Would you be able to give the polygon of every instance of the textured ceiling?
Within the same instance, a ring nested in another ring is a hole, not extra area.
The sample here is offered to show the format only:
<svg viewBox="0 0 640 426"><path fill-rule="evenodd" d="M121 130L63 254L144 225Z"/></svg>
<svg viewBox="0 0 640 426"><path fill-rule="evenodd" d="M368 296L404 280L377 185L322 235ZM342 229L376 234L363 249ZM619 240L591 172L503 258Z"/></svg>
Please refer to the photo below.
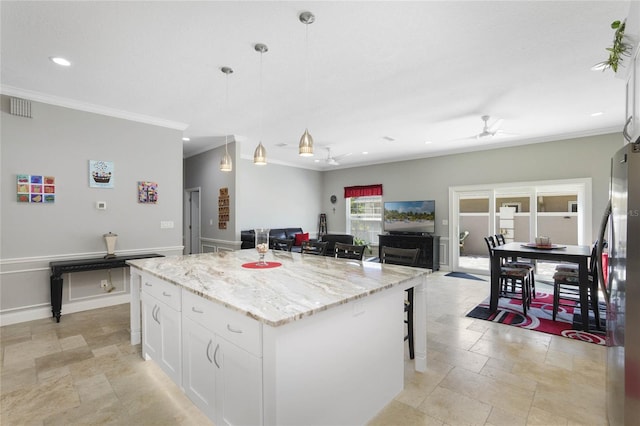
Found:
<svg viewBox="0 0 640 426"><path fill-rule="evenodd" d="M621 131L624 123L625 83L611 71L595 72L589 68L605 59L613 38L610 22L628 17L630 1L546 1L279 2L182 2L54 2L1 1L2 93L179 127L192 141L184 143L185 157L224 144L225 134L239 141L243 158L251 158L259 140L267 148L268 162L320 170L368 164ZM307 125L316 142L314 158L298 157L297 143ZM497 136L475 139L483 129L482 115L490 115L489 126L502 119ZM308 28L308 41L305 45L305 27L297 16L308 9L317 19ZM49 56L65 56L73 66L64 69L49 61ZM262 55L262 91L260 83L261 54L254 50L255 43L265 43L270 50ZM338 158L339 166L326 163L327 147ZM222 65L235 69L229 79L227 84Z"/></svg>

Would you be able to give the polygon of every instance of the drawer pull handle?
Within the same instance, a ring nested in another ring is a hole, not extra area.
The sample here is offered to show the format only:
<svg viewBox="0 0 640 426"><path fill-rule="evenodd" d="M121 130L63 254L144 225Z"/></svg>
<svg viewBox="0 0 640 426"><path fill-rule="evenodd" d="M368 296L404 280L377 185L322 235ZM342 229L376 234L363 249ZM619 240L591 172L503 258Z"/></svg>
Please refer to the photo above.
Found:
<svg viewBox="0 0 640 426"><path fill-rule="evenodd" d="M192 310L194 313L198 313L201 314L205 312L203 311L196 309L196 307L192 307Z"/></svg>
<svg viewBox="0 0 640 426"><path fill-rule="evenodd" d="M220 345L218 343L214 352L213 359L213 360L216 366L216 367L220 369L220 366L217 361L217 355L219 348Z"/></svg>
<svg viewBox="0 0 640 426"><path fill-rule="evenodd" d="M242 333L244 332L240 329L236 329L232 328L228 323L227 326L228 331L235 333Z"/></svg>
<svg viewBox="0 0 640 426"><path fill-rule="evenodd" d="M171 294L167 293L163 291L163 296L167 297L171 297Z"/></svg>
<svg viewBox="0 0 640 426"><path fill-rule="evenodd" d="M145 286L152 287L153 285L147 282L145 282Z"/></svg>
<svg viewBox="0 0 640 426"><path fill-rule="evenodd" d="M208 344L206 350L206 354L207 358L211 364L213 361L210 356L210 348L212 344L212 340L210 340Z"/></svg>

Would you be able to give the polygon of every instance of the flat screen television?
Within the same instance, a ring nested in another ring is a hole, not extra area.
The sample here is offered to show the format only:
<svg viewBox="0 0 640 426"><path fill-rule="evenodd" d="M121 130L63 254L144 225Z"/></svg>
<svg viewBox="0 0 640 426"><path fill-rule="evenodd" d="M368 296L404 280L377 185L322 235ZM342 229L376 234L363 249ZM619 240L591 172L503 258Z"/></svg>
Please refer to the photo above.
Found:
<svg viewBox="0 0 640 426"><path fill-rule="evenodd" d="M392 234L435 233L435 200L423 200L421 201L402 201L384 202L384 231Z"/></svg>

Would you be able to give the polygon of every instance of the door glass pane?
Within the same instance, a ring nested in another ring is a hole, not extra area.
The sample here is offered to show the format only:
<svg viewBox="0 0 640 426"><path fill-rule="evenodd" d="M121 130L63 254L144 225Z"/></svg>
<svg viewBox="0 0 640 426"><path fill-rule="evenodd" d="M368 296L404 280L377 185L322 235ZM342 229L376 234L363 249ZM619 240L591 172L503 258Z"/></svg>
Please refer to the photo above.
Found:
<svg viewBox="0 0 640 426"><path fill-rule="evenodd" d="M488 249L484 240L485 236L489 235L491 226L489 213L490 199L489 195L483 195L465 196L461 195L459 201L459 252L458 265L460 270L471 272L489 273L489 264Z"/></svg>
<svg viewBox="0 0 640 426"><path fill-rule="evenodd" d="M500 233L504 235L507 242L528 242L530 238L531 195L527 194L501 194L496 196L496 233ZM501 217L500 211L505 208L509 208L513 209L513 217Z"/></svg>

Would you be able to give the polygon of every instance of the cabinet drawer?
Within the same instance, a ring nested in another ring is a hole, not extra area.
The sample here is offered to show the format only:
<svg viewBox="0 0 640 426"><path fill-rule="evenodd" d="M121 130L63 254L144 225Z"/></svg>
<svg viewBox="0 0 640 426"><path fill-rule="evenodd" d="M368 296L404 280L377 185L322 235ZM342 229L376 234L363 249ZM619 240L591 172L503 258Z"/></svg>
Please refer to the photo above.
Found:
<svg viewBox="0 0 640 426"><path fill-rule="evenodd" d="M181 311L181 292L179 287L153 276L143 273L141 287L142 291L165 303L172 308L178 311Z"/></svg>
<svg viewBox="0 0 640 426"><path fill-rule="evenodd" d="M261 338L261 327L259 322L240 313L210 301L187 290L183 290L182 300L183 299L182 311L184 315L207 329L224 338L230 342L257 356L261 356L262 339Z"/></svg>

